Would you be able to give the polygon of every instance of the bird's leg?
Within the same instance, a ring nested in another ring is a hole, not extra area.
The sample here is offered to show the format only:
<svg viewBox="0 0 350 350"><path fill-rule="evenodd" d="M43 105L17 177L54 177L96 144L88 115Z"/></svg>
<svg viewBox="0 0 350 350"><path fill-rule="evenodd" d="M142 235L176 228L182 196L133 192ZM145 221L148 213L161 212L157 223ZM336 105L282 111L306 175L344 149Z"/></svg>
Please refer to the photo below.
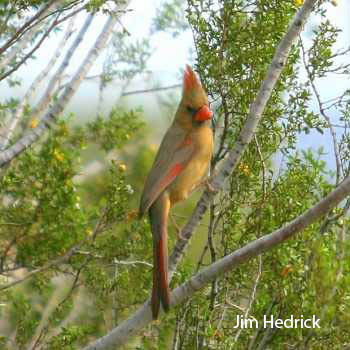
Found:
<svg viewBox="0 0 350 350"><path fill-rule="evenodd" d="M181 235L181 230L177 224L173 215L172 214L171 212L169 215L173 225L174 225L175 229L176 237L177 240L184 238Z"/></svg>
<svg viewBox="0 0 350 350"><path fill-rule="evenodd" d="M206 179L205 181L205 185L208 190L208 191L214 193L218 191L211 185L211 184L209 180L210 179Z"/></svg>
<svg viewBox="0 0 350 350"><path fill-rule="evenodd" d="M206 187L208 191L214 193L218 191L212 186L210 182L210 178L206 178L205 180L201 181L200 185L197 187L199 188L204 185L206 186L204 187Z"/></svg>

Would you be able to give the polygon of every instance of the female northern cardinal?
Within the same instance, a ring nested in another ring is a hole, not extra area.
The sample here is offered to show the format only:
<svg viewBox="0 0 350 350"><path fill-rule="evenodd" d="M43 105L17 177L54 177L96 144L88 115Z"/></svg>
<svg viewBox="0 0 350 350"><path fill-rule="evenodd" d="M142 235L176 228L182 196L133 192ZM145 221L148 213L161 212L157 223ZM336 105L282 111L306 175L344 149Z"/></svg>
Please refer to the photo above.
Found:
<svg viewBox="0 0 350 350"><path fill-rule="evenodd" d="M154 257L152 303L152 313L153 319L157 319L161 302L164 310L169 311L170 293L168 282L168 259L167 236L167 226L169 210L176 202L186 199L191 192L198 186L207 172L213 149L213 136L210 124L212 113L208 106L208 97L196 75L188 64L184 72L183 85L183 94L172 124L164 136L152 167L148 175L141 198L139 214L141 218L148 210L153 234L153 250Z"/></svg>

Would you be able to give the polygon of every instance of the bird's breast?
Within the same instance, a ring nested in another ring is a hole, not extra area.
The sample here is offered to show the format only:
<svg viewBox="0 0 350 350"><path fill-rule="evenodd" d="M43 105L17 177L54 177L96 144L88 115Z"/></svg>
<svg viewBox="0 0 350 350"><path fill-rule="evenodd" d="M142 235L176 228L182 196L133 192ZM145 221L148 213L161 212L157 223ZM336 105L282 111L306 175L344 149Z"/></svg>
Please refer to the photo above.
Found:
<svg viewBox="0 0 350 350"><path fill-rule="evenodd" d="M211 128L206 128L204 129L192 134L191 139L194 145L194 150L190 159L183 170L169 187L168 189L170 196L170 200L172 205L179 201L186 199L190 194L201 182L207 173L213 150L213 138Z"/></svg>

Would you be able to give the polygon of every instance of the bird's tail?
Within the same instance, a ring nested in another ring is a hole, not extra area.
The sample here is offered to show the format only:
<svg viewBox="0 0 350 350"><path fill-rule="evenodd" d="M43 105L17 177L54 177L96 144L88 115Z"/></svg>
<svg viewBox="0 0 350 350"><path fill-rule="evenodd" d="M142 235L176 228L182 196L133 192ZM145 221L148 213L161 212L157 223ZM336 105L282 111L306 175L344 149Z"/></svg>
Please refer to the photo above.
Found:
<svg viewBox="0 0 350 350"><path fill-rule="evenodd" d="M153 237L153 278L152 301L152 315L153 319L157 319L159 314L160 304L161 302L163 308L166 313L169 309L170 303L170 291L168 283L168 258L167 235L167 225L170 203L167 195L163 192L150 208L149 212Z"/></svg>

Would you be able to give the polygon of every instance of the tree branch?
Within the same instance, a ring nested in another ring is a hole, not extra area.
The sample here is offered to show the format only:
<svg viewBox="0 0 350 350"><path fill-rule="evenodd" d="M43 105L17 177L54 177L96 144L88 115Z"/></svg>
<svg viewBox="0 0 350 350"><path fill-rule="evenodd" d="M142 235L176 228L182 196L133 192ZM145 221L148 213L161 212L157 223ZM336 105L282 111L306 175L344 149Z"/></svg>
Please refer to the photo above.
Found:
<svg viewBox="0 0 350 350"><path fill-rule="evenodd" d="M48 87L46 91L50 91L50 88L53 88L52 83L52 81L57 75L59 71L61 75L63 71L64 70L60 71L62 66L66 68L69 62L69 61L75 50L81 42L94 17L92 14L89 14L80 30L80 31L69 50L68 51L64 60L57 72L57 73L50 81ZM7 135L6 137L7 141L5 139L5 145L7 144L10 139L11 135ZM68 89L72 84L73 78L70 83L71 84L68 84L65 92L69 91ZM39 101L39 106L42 102L45 96ZM48 94L48 100L51 96L52 95ZM58 106L56 105L60 102L57 102L55 106ZM61 95L64 96L64 93ZM38 128L41 125L39 124ZM67 61L67 57L68 55L68 59ZM45 131L45 129L42 130Z"/></svg>
<svg viewBox="0 0 350 350"><path fill-rule="evenodd" d="M2 291L21 283L35 275L44 271L46 271L55 266L63 264L69 260L76 252L76 251L80 249L80 244L78 244L70 249L66 254L51 261L45 265L39 268L33 270L27 273L25 276L13 281L3 285L0 285L0 291Z"/></svg>
<svg viewBox="0 0 350 350"><path fill-rule="evenodd" d="M178 241L170 258L169 263L170 279L182 255L195 228L197 227L213 198L222 188L225 181L231 174L255 133L263 112L287 59L289 51L301 31L317 0L305 0L303 7L296 14L286 34L278 46L268 71L255 100L251 106L249 115L236 144L221 167L218 173L213 176L210 182L215 191L210 192L205 191L201 197L190 219L180 234L183 238ZM197 274L190 280L173 291L171 295L171 305L175 306L185 300L196 291L220 275L232 269L239 264L273 247L307 226L306 222L298 218L284 228L251 243L235 252L216 262L208 268ZM133 315L106 335L87 346L85 350L106 350L113 349L123 344L152 320L149 300ZM344 189L344 183L331 194L336 193L336 203L327 201L322 207L330 208L346 196ZM323 214L318 209L315 213L312 207L306 214L310 224ZM346 188L350 194L350 180L348 180ZM285 231L288 226L290 231Z"/></svg>
<svg viewBox="0 0 350 350"><path fill-rule="evenodd" d="M277 246L306 228L315 222L343 200L350 195L350 176L334 190L321 200L313 207L283 227L252 242L237 250L212 264L198 273L186 282L171 292L171 306L173 307L181 303L186 300L199 290L215 279L232 270L239 265ZM114 329L108 334L86 347L86 350L106 350L113 349L123 344L133 335L142 328L151 322L152 318L149 300L134 315L130 320L123 323Z"/></svg>
<svg viewBox="0 0 350 350"><path fill-rule="evenodd" d="M58 13L52 23L49 27L45 32L37 43L23 58L21 58L19 62L15 64L13 68L10 69L4 73L0 76L0 81L3 80L19 69L27 60L31 58L34 53L38 50L45 40L56 27L63 22L82 10L82 8L81 8L76 11L75 11L71 14L61 19L59 19L61 13Z"/></svg>
<svg viewBox="0 0 350 350"><path fill-rule="evenodd" d="M181 258L194 230L203 217L209 205L215 196L223 187L225 181L232 173L253 137L255 133L267 103L272 93L274 87L279 78L288 56L290 50L300 33L317 0L306 0L303 6L296 14L286 34L281 41L277 48L271 64L255 100L251 105L248 117L244 125L237 141L235 145L224 161L218 172L211 177L210 184L214 191L209 192L207 189L201 197L190 219L182 230L181 236L183 239L178 241L170 258L169 264L170 276L171 276Z"/></svg>
<svg viewBox="0 0 350 350"><path fill-rule="evenodd" d="M334 126L332 126L330 117L326 114L324 109L322 100L320 95L316 86L315 79L312 75L309 67L309 63L306 59L306 51L303 44L302 38L300 38L300 42L302 51L302 58L303 64L307 74L307 76L310 82L312 90L316 98L319 109L321 115L325 120L329 129L332 138L333 144L333 150L335 158L336 168L336 187L339 183L342 175L341 163L337 142L337 137Z"/></svg>
<svg viewBox="0 0 350 350"><path fill-rule="evenodd" d="M44 22L40 21L40 22L34 25L31 29L24 34L20 40L18 40L17 45L13 47L12 48L7 54L0 62L0 70L4 69L16 56L19 52L20 52L30 43L34 36L40 29L43 26Z"/></svg>
<svg viewBox="0 0 350 350"><path fill-rule="evenodd" d="M42 113L46 109L49 104L53 94L53 91L58 82L62 77L65 70L69 65L71 59L74 53L81 43L91 23L93 18L92 16L88 16L84 24L81 28L79 33L70 47L66 53L60 65L54 75L50 79L45 92L35 107L32 114L37 116L38 119ZM67 84L67 88L71 83L71 82Z"/></svg>
<svg viewBox="0 0 350 350"><path fill-rule="evenodd" d="M17 107L14 114L11 122L8 128L7 134L4 137L4 141L2 145L0 143L0 150L4 150L7 146L20 119L23 113L25 107L29 100L33 98L38 87L45 77L46 78L49 72L55 64L62 52L62 49L69 38L72 35L73 31L74 18L72 18L68 25L65 33L58 45L52 57L45 68L43 69L33 82L20 103Z"/></svg>
<svg viewBox="0 0 350 350"><path fill-rule="evenodd" d="M18 155L29 147L42 136L44 132L50 128L50 122L55 122L60 114L62 113L65 107L72 97L98 56L100 52L105 46L117 20L117 17L124 13L124 11L129 4L130 0L121 2L117 7L118 15L111 15L105 24L101 32L76 73L72 79L70 84L65 89L62 94L54 105L45 115L37 127L30 131L17 142L6 150L0 154L0 168L11 161ZM91 13L89 16L93 16Z"/></svg>
<svg viewBox="0 0 350 350"><path fill-rule="evenodd" d="M12 46L14 42L18 40L20 36L24 34L28 27L32 25L37 19L39 19L45 15L51 8L56 2L62 2L62 0L51 0L40 10L17 30L15 34L1 47L0 48L0 55L4 52L11 46Z"/></svg>
<svg viewBox="0 0 350 350"><path fill-rule="evenodd" d="M182 87L182 84L176 84L172 85L169 86L153 88L140 90L131 91L123 92L121 95L121 97L138 94L151 93L156 92L169 90L178 88Z"/></svg>

